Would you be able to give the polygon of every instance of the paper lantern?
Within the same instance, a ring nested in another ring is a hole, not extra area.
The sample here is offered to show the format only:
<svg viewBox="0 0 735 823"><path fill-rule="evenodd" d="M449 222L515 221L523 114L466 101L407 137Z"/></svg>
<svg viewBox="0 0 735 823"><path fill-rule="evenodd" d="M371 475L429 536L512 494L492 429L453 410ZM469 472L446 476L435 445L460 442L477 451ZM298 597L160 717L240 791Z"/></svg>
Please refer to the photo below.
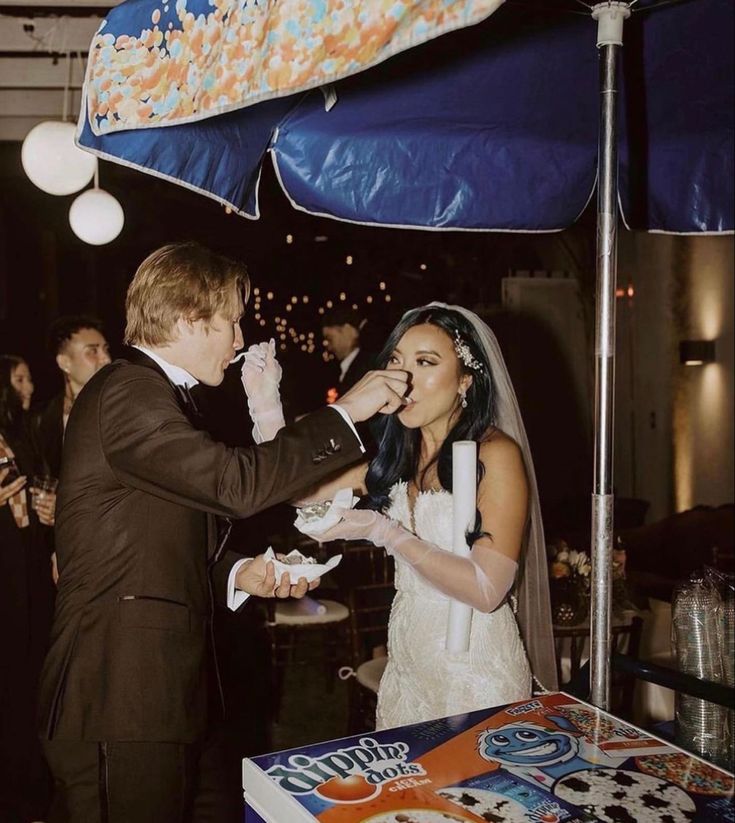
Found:
<svg viewBox="0 0 735 823"><path fill-rule="evenodd" d="M111 242L120 234L124 224L124 212L119 202L107 192L97 187L84 192L75 199L71 206L69 213L69 221L72 229L77 236L86 243L93 245L101 245Z"/></svg>
<svg viewBox="0 0 735 823"><path fill-rule="evenodd" d="M74 143L75 124L59 121L45 121L34 127L27 135L22 145L21 158L23 167L27 175L34 184L45 192L55 195L66 195L76 192L88 185L95 172L97 161L95 156L78 148Z"/></svg>

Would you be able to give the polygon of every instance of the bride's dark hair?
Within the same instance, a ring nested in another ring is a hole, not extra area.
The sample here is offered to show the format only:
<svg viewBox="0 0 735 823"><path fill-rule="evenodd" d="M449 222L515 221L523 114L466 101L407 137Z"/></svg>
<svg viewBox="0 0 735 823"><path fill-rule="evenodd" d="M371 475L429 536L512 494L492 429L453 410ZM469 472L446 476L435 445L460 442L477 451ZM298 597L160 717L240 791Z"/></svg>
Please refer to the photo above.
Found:
<svg viewBox="0 0 735 823"><path fill-rule="evenodd" d="M489 362L472 325L461 313L439 306L420 308L407 312L391 333L376 361L376 367L381 369L386 367L401 338L411 327L423 324L433 325L444 331L453 342L457 333L468 347L473 358L482 365L481 369L470 369L460 358L459 363L463 373L472 375L473 380L466 394L467 408L459 407L459 415L438 452L418 477L418 467L420 455L420 430L403 427L397 415L376 415L370 427L378 446L378 453L370 463L366 477L368 496L362 503L362 507L383 511L388 505L390 488L397 482L415 480L420 489L429 469L436 461L439 483L443 489L452 492L452 443L461 440L482 441L495 426L495 390ZM478 483L485 470L478 459ZM480 525L479 520L471 537L479 537Z"/></svg>

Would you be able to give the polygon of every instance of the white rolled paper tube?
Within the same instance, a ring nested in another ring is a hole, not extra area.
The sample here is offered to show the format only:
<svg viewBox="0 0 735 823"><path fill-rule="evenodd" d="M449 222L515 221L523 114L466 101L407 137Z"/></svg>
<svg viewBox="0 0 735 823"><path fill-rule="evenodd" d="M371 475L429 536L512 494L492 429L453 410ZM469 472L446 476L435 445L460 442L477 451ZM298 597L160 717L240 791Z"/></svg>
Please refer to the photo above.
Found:
<svg viewBox="0 0 735 823"><path fill-rule="evenodd" d="M468 557L470 553L470 548L467 543L466 535L474 526L476 514L477 480L477 444L473 441L458 441L453 444L452 458L453 462L452 477L453 503L453 552L461 556ZM469 647L472 613L472 606L451 599L449 610L445 647L446 651L450 653L466 652Z"/></svg>

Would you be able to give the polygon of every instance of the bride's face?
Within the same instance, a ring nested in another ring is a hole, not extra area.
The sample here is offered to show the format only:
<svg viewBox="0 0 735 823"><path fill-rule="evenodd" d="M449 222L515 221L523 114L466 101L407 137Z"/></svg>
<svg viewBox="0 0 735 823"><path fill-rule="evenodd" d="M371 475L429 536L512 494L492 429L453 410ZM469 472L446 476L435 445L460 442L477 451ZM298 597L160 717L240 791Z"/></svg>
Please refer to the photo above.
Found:
<svg viewBox="0 0 735 823"><path fill-rule="evenodd" d="M387 365L387 369L402 369L409 373L410 390L408 396L411 402L398 413L401 423L408 428L445 425L447 430L459 410L460 392L468 389L473 377L463 373L451 338L440 328L431 324L421 324L411 328L402 336Z"/></svg>

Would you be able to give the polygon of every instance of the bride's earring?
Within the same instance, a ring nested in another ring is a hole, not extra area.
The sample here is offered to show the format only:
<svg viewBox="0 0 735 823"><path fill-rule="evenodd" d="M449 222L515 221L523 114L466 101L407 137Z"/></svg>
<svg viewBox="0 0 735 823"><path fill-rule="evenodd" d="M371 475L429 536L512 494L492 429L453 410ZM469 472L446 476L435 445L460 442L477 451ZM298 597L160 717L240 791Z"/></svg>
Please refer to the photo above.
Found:
<svg viewBox="0 0 735 823"><path fill-rule="evenodd" d="M459 393L461 398L461 406L463 409L467 408L468 404L466 396L466 390L462 389Z"/></svg>

